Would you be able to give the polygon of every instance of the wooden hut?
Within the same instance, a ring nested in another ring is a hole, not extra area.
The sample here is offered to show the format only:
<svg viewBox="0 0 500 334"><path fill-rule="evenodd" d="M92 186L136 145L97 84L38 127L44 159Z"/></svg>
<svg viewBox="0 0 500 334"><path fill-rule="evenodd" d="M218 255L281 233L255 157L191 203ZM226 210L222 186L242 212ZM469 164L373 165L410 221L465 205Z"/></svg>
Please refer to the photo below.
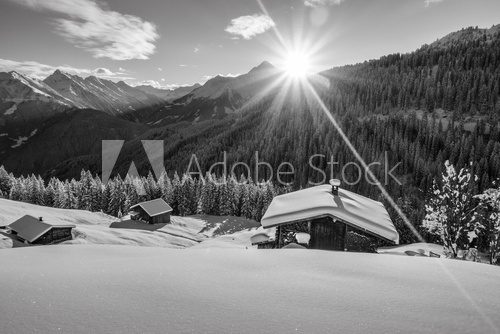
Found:
<svg viewBox="0 0 500 334"><path fill-rule="evenodd" d="M314 249L335 250L346 250L347 230L375 237L397 244L399 240L399 235L382 203L373 200L346 190L339 188L340 182L336 180L329 185L321 185L293 192L275 197L261 220L261 224L265 229L276 227L275 240L275 248L281 248L290 243L300 243L295 236L300 234L300 240L308 240L306 247ZM304 238L308 233L311 238Z"/></svg>
<svg viewBox="0 0 500 334"><path fill-rule="evenodd" d="M42 217L36 218L29 215L25 215L8 226L12 235L16 236L18 240L30 244L51 244L73 239L72 238L72 230L76 226L72 224L58 224L44 221Z"/></svg>
<svg viewBox="0 0 500 334"><path fill-rule="evenodd" d="M170 223L170 215L173 209L162 199L160 198L153 200L139 203L131 207L131 219L136 220L141 220L153 224Z"/></svg>

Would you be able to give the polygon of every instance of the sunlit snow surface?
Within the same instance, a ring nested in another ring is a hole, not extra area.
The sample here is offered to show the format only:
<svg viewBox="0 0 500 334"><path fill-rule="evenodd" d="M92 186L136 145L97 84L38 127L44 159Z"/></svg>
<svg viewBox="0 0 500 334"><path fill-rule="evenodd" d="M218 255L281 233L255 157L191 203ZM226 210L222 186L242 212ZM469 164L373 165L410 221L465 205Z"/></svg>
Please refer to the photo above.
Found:
<svg viewBox="0 0 500 334"><path fill-rule="evenodd" d="M60 245L1 250L0 255L1 296L0 317L3 333L133 333L362 333L492 333L495 329L489 326L500 326L498 311L500 271L498 267L481 264L437 259L307 250L207 249L172 249L126 246L80 245ZM472 308L446 273L444 267L463 286L478 305L478 310ZM478 312L492 321L489 325Z"/></svg>
<svg viewBox="0 0 500 334"><path fill-rule="evenodd" d="M288 333L493 333L499 329L500 267L485 264L434 258L292 249L260 250L249 246L249 239L257 230L252 228L233 233L233 229L246 223L236 217L224 234L217 234L230 218L212 217L173 217L172 223L155 232L108 227L116 218L86 211L54 209L0 199L0 226L25 213L43 217L47 220L75 223L78 236L68 244L0 249L0 313L1 333ZM10 240L0 237L0 247L11 247Z"/></svg>

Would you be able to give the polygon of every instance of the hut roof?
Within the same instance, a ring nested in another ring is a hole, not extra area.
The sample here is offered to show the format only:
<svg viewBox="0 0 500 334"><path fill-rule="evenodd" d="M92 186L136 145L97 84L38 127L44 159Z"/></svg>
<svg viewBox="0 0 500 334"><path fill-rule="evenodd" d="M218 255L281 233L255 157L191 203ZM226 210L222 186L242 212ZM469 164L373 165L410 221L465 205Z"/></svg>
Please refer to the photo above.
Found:
<svg viewBox="0 0 500 334"><path fill-rule="evenodd" d="M40 237L51 229L55 227L64 228L73 228L76 226L72 224L57 224L46 222L34 217L29 215L25 215L12 223L9 226L10 229L16 232L18 236L25 240L29 242L34 242Z"/></svg>
<svg viewBox="0 0 500 334"><path fill-rule="evenodd" d="M142 208L150 217L152 217L169 212L171 212L173 209L161 198L153 200L139 203L130 207L131 211L132 210L138 207Z"/></svg>
<svg viewBox="0 0 500 334"><path fill-rule="evenodd" d="M394 226L385 208L382 203L340 188L338 190L338 195L333 195L331 185L321 185L277 196L273 199L261 221L262 227L267 228L289 223L313 219L328 216L340 220L349 225L371 234L393 242L397 244L399 241L399 235Z"/></svg>

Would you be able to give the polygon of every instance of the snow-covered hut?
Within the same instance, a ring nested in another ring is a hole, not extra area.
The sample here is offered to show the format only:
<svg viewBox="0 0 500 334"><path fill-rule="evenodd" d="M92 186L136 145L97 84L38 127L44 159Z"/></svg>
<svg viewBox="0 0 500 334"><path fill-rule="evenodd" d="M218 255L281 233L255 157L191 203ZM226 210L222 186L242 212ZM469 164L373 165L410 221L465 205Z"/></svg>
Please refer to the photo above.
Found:
<svg viewBox="0 0 500 334"><path fill-rule="evenodd" d="M340 182L332 179L331 185L321 185L293 192L275 197L261 220L262 227L266 229L276 227L275 247L280 248L291 242L298 242L294 236L299 235L304 241L304 233L309 234L308 247L313 249L346 250L346 241L347 229L369 235L397 244L399 243L399 235L385 208L382 203L343 189L339 188Z"/></svg>
<svg viewBox="0 0 500 334"><path fill-rule="evenodd" d="M72 224L60 224L44 221L42 217L36 218L29 215L25 215L8 226L11 234L16 236L19 240L29 244L49 244L56 243L72 239L72 235L71 231L76 226Z"/></svg>
<svg viewBox="0 0 500 334"><path fill-rule="evenodd" d="M130 207L131 211L130 214L132 219L145 221L151 224L168 223L170 222L170 215L173 209L161 198L148 201L139 203Z"/></svg>

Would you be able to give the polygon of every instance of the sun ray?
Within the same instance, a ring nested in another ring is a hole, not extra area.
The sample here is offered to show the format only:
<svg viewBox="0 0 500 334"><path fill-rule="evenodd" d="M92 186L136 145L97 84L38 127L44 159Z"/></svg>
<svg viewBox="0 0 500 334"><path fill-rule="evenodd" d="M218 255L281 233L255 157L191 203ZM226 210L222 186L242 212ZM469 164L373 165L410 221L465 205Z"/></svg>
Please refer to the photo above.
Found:
<svg viewBox="0 0 500 334"><path fill-rule="evenodd" d="M286 76L284 74L280 74L276 79L271 81L271 82L261 89L259 91L256 95L252 97L239 108L239 110L243 110L250 107L251 106L261 100L269 94L272 90L276 88L282 83L286 80Z"/></svg>

